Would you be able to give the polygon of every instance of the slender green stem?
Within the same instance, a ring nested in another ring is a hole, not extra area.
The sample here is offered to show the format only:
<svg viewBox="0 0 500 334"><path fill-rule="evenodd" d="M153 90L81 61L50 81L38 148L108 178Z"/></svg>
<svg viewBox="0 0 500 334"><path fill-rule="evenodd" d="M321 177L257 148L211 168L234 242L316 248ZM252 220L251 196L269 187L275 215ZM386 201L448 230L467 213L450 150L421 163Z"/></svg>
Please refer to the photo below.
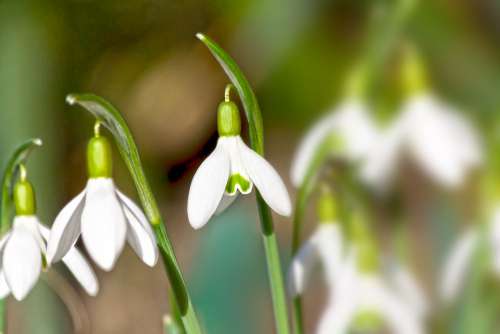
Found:
<svg viewBox="0 0 500 334"><path fill-rule="evenodd" d="M260 217L262 234L267 263L268 273L270 284L277 331L280 334L285 334L290 333L286 298L279 252L278 245L274 231L274 226L270 210L258 191L256 193L257 204ZM209 38L202 34L197 34L198 39L205 44L212 54L220 64L225 72L228 76L235 87L243 104L249 127L249 135L252 149L263 156L264 154L264 142L262 117L258 103L254 93L248 81L237 64L222 48Z"/></svg>
<svg viewBox="0 0 500 334"><path fill-rule="evenodd" d="M187 288L166 230L165 225L159 210L157 203L144 172L137 147L128 126L122 116L117 109L104 99L95 95L89 94L72 94L67 97L68 104L76 104L81 106L94 115L113 135L123 159L131 175L148 219L152 225L168 279L171 286L170 298L174 297L174 302L177 306L181 316L183 325L188 334L195 334L202 333L200 325L191 302Z"/></svg>
<svg viewBox="0 0 500 334"><path fill-rule="evenodd" d="M39 139L30 139L18 147L13 153L7 163L2 177L1 190L2 191L0 209L0 236L2 236L10 229L13 204L12 201L12 190L16 175L19 171L19 167L24 164L33 149L42 145L42 141ZM4 298L0 300L0 334L6 333L6 300Z"/></svg>

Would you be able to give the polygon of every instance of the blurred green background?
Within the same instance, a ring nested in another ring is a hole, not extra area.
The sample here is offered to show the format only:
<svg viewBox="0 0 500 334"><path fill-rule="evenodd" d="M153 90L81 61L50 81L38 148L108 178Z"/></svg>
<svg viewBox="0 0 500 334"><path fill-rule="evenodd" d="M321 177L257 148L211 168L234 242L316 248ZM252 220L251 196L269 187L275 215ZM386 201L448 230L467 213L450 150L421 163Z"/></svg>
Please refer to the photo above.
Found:
<svg viewBox="0 0 500 334"><path fill-rule="evenodd" d="M92 133L93 120L83 111L65 106L64 96L71 92L93 92L110 100L123 112L136 138L148 173L166 218L167 226L199 314L209 333L270 333L273 320L255 205L251 197L243 200L198 232L187 224L186 209L187 192L191 178L198 165L216 144L216 106L222 99L226 77L209 53L195 38L195 32L204 32L218 41L240 64L255 88L263 112L268 158L284 178L293 197L294 191L289 182L289 165L295 144L308 126L339 99L346 73L382 30L396 1L272 0L129 0L121 1L67 0L38 1L1 0L0 6L0 156L3 163L17 144L30 137L42 137L45 146L34 154L28 170L37 191L40 218L49 225L61 207L84 186L86 179L84 154L86 142ZM437 92L465 109L486 134L496 133L492 127L498 116L500 77L500 2L492 0L420 1L401 29L401 41L409 40L420 49L426 60ZM61 299L69 299L84 324L81 333L160 333L162 316L168 312L165 277L160 264L154 269L146 268L128 248L113 273L98 272L102 290L96 299L87 297L72 280L56 292L42 281L28 299L20 303L9 299L8 333L69 333L74 331L71 316ZM376 76L373 103L382 111L393 108L398 96L389 54ZM285 266L289 262L290 220L275 217ZM133 196L135 190L117 153L115 176L120 187ZM321 307L320 293L313 293L307 302L313 310ZM312 310L306 320L310 329L316 321Z"/></svg>

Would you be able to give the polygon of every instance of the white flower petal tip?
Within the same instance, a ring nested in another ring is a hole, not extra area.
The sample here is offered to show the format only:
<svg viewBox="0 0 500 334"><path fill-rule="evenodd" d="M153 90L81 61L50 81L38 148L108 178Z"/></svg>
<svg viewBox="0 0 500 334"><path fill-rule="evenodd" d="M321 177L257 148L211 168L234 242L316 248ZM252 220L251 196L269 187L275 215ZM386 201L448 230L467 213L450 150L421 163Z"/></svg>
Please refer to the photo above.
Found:
<svg viewBox="0 0 500 334"><path fill-rule="evenodd" d="M52 226L50 235L47 246L47 262L52 263L59 261L69 250L76 243L81 231L81 217L85 203L85 191L83 191L68 203L60 212L57 216Z"/></svg>
<svg viewBox="0 0 500 334"><path fill-rule="evenodd" d="M291 201L285 185L281 178L274 168L261 156L252 150L238 137L239 150L246 170L251 180L259 191L266 203L277 213L283 216L290 216L292 211Z"/></svg>
<svg viewBox="0 0 500 334"><path fill-rule="evenodd" d="M99 267L106 271L111 271L114 267L115 263L125 244L127 231L126 219L121 205L115 190L114 182L110 179L101 178L97 179L90 179L87 184L85 202L81 217L81 233L83 241L90 256Z"/></svg>
<svg viewBox="0 0 500 334"><path fill-rule="evenodd" d="M145 264L151 267L155 266L158 260L158 250L155 236L147 218L139 207L134 202L121 192L117 190L117 194L122 204L122 205L128 225L127 234L127 239L130 245Z"/></svg>
<svg viewBox="0 0 500 334"><path fill-rule="evenodd" d="M196 172L191 183L188 198L187 210L189 223L195 229L199 229L205 225L216 211L219 204L223 196L229 176L229 171L230 163L228 155L224 150L220 138L215 149L200 166Z"/></svg>

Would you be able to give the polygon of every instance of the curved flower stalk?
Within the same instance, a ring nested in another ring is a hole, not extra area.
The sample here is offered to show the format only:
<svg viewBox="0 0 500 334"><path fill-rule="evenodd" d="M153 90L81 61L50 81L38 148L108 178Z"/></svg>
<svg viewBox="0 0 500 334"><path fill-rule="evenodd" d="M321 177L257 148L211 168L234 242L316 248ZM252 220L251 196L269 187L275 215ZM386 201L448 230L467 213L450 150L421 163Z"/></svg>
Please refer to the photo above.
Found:
<svg viewBox="0 0 500 334"><path fill-rule="evenodd" d="M183 327L188 334L196 334L201 333L201 328L189 296L187 288L165 228L159 209L143 170L138 150L128 126L118 110L108 102L97 96L90 94L72 94L67 96L67 102L72 105L80 105L95 116L97 120L111 132L119 149L121 155L133 179L148 221L152 227L171 287L171 293L168 294L172 304L178 309L182 322L177 325ZM124 214L129 223L129 229L133 223L138 227L134 222L140 211L135 210L129 202L122 197L119 201L125 204L135 217ZM129 243L134 244L134 242L147 242L152 237L147 233L141 233L144 239L131 241L129 237ZM141 224L140 230L147 231L145 226ZM148 259L153 259L152 253L148 253ZM142 259L146 253L140 253ZM136 222L141 223L140 217ZM148 260L149 264L155 262Z"/></svg>
<svg viewBox="0 0 500 334"><path fill-rule="evenodd" d="M107 139L99 134L100 123L96 122L95 135L89 142L87 150L87 161L89 178L86 188L63 208L54 221L47 251L49 263L59 261L76 242L80 235L91 257L98 266L106 271L112 270L118 257L123 249L126 240L146 265L153 267L157 263L158 253L155 237L147 219L142 211L135 203L116 188L112 178L112 160L111 147Z"/></svg>
<svg viewBox="0 0 500 334"><path fill-rule="evenodd" d="M15 207L15 215L11 227L2 237L0 241L0 254L1 258L0 275L0 298L4 298L12 293L15 299L20 300L24 299L37 282L43 267L46 267L46 243L50 234L50 229L40 223L36 215L36 201L33 186L27 179L26 170L21 162L10 165L13 169L6 171L6 178L4 175L4 188L13 181L13 170L19 170L19 180L16 181L12 191L13 202ZM95 296L98 291L98 282L92 269L81 253L73 246L62 260L88 294ZM9 223L3 220L2 224ZM7 209L2 204L2 209ZM42 143L34 143L38 145Z"/></svg>
<svg viewBox="0 0 500 334"><path fill-rule="evenodd" d="M316 333L321 334L345 333L352 329L371 332L386 327L392 332L405 334L424 333L422 321L418 315L403 296L393 289L383 280L383 276L379 273L378 253L373 241L361 223L354 222L356 230L353 237L353 242L344 261L336 281L327 307L320 320Z"/></svg>
<svg viewBox="0 0 500 334"><path fill-rule="evenodd" d="M190 187L187 207L189 221L192 227L198 229L205 225L214 213L220 213L234 201L239 193L244 194L250 194L254 184L267 204L276 212L281 215L287 216L291 215L291 202L285 186L275 169L261 156L247 146L241 138L241 122L238 108L230 99L230 89L233 85L227 85L225 95L225 101L219 105L217 114L219 138L215 149L200 166L194 176Z"/></svg>
<svg viewBox="0 0 500 334"><path fill-rule="evenodd" d="M429 177L438 184L447 188L456 188L463 184L469 172L480 165L482 160L482 150L479 137L471 123L454 108L448 104L441 102L428 87L427 80L424 69L414 50L408 50L403 67L403 74L408 96L398 116L384 134L378 144L374 146L372 152L362 168L362 176L369 184L382 189L387 188L403 156L409 158Z"/></svg>
<svg viewBox="0 0 500 334"><path fill-rule="evenodd" d="M256 196L260 219L267 264L276 323L276 329L279 334L285 334L289 333L289 325L287 307L277 241L274 231L274 226L270 210L263 195L257 190ZM196 35L199 40L204 43L222 67L235 87L242 102L245 112L249 127L249 135L252 149L262 157L264 154L264 144L263 125L262 118L258 102L252 89L248 81L234 60L219 46L213 41L204 35L200 33ZM254 181L259 189L258 183Z"/></svg>

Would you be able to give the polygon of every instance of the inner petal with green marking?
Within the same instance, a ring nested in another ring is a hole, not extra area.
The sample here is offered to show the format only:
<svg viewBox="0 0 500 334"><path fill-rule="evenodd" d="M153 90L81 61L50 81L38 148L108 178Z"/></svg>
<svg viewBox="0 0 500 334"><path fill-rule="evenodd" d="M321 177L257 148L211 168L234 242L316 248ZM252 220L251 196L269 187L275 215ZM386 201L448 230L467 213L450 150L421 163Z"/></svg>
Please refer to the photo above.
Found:
<svg viewBox="0 0 500 334"><path fill-rule="evenodd" d="M232 174L229 179L226 186L226 192L230 195L234 195L238 191L243 194L247 194L251 192L252 188L252 184L250 180L246 177L240 174L241 173L235 173L237 174Z"/></svg>

